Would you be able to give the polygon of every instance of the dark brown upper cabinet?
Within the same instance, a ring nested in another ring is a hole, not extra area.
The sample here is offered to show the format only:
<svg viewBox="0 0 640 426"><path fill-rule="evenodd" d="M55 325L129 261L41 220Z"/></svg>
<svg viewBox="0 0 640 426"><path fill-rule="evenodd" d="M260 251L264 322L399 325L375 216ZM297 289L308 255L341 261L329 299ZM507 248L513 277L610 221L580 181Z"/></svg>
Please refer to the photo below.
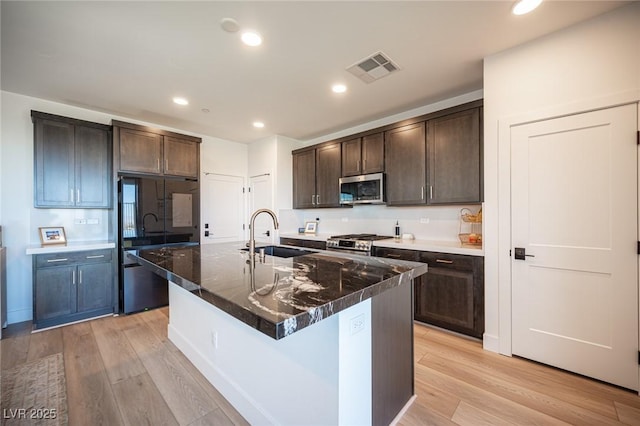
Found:
<svg viewBox="0 0 640 426"><path fill-rule="evenodd" d="M419 122L386 131L384 137L385 157L386 191L387 205L418 205L426 203L425 187L426 183L426 156L425 123Z"/></svg>
<svg viewBox="0 0 640 426"><path fill-rule="evenodd" d="M298 209L324 207L340 207L339 179L341 175L341 143L321 144L316 148L293 152L293 207Z"/></svg>
<svg viewBox="0 0 640 426"><path fill-rule="evenodd" d="M199 155L201 139L194 137L128 123L113 121L114 129L114 141L116 145L117 163L118 172L150 175L171 176L199 179Z"/></svg>
<svg viewBox="0 0 640 426"><path fill-rule="evenodd" d="M112 151L110 126L39 112L33 110L31 114L34 125L34 204L35 208L111 208L111 165Z"/></svg>
<svg viewBox="0 0 640 426"><path fill-rule="evenodd" d="M477 203L482 201L482 129L481 108L474 108L427 121L428 193L428 204Z"/></svg>
<svg viewBox="0 0 640 426"><path fill-rule="evenodd" d="M384 133L381 132L353 139L342 142L342 176L350 176L365 174L376 173L384 171Z"/></svg>

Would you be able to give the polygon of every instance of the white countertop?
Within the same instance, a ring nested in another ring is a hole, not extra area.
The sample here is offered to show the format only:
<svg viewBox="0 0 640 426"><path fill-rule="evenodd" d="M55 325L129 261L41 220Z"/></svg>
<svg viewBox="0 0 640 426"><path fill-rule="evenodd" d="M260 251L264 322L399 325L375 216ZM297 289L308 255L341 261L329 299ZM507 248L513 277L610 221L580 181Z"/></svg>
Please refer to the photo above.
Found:
<svg viewBox="0 0 640 426"><path fill-rule="evenodd" d="M65 245L47 245L49 246L34 245L28 246L26 250L26 255L58 253L77 251L81 251L116 248L116 244L112 241L102 240L100 241L69 242Z"/></svg>
<svg viewBox="0 0 640 426"><path fill-rule="evenodd" d="M422 251L426 251L477 256L484 256L484 250L480 245L479 247L463 245L457 241L427 240L415 240L402 239L398 240L392 239L387 239L383 240L378 240L373 242L373 246L382 247L404 249ZM283 238L292 238L319 241L326 241L332 234L310 234L288 233L282 233L278 235Z"/></svg>

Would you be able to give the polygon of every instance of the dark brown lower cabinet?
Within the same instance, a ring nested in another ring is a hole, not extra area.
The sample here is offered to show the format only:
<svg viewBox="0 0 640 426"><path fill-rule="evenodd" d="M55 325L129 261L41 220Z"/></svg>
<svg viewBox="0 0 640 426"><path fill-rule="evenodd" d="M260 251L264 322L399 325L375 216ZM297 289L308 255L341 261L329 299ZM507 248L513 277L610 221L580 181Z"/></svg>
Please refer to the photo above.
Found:
<svg viewBox="0 0 640 426"><path fill-rule="evenodd" d="M326 248L326 242L322 241L311 240L292 238L280 237L280 244L314 249L325 250Z"/></svg>
<svg viewBox="0 0 640 426"><path fill-rule="evenodd" d="M375 251L376 256L405 260L418 261L429 264L429 268L426 274L414 280L414 293L415 297L414 320L423 322L481 339L484 332L484 258L480 256L473 256L378 247Z"/></svg>
<svg viewBox="0 0 640 426"><path fill-rule="evenodd" d="M112 249L34 255L33 322L34 328L39 329L111 313L114 311L114 267L112 262L113 254Z"/></svg>

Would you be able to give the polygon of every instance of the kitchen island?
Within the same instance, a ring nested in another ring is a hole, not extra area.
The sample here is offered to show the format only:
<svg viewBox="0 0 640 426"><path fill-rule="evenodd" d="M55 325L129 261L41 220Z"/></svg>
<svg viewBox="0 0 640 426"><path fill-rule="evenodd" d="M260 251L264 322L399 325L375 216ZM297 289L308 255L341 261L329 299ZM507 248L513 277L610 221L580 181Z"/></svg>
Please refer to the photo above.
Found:
<svg viewBox="0 0 640 426"><path fill-rule="evenodd" d="M139 262L170 281L169 298L170 315L169 338L251 424L388 424L413 397L412 279L428 271L425 264L320 251L284 258L266 255L262 260L257 254L253 265L241 243L172 247L126 252Z"/></svg>

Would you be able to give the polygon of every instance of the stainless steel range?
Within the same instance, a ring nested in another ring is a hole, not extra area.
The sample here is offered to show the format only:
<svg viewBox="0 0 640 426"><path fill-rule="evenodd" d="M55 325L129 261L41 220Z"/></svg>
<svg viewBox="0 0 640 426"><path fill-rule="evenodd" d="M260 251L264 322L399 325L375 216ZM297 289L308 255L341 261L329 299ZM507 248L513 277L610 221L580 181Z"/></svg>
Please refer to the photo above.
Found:
<svg viewBox="0 0 640 426"><path fill-rule="evenodd" d="M372 253L373 241L394 238L390 236L384 236L373 234L350 234L346 235L339 235L330 237L327 241L327 251L337 251L370 256Z"/></svg>

